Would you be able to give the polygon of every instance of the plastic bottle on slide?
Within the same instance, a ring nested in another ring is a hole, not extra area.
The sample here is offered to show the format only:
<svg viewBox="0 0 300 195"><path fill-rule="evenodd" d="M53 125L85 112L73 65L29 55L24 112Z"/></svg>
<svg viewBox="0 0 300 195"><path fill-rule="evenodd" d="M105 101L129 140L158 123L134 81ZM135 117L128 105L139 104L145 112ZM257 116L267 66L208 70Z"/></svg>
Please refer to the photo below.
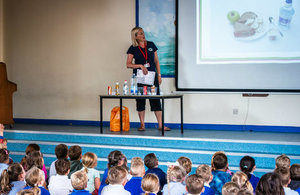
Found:
<svg viewBox="0 0 300 195"><path fill-rule="evenodd" d="M285 0L285 1L284 5L280 7L279 14L279 21L278 23L280 28L284 30L285 30L289 29L292 18L295 13L295 11L292 5L292 0Z"/></svg>

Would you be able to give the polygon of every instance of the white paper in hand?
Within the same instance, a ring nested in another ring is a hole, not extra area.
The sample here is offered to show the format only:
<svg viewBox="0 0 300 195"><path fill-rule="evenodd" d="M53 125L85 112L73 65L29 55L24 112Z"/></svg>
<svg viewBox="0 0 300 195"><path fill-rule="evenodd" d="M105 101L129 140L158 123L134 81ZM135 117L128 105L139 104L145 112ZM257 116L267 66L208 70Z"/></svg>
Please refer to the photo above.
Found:
<svg viewBox="0 0 300 195"><path fill-rule="evenodd" d="M137 83L148 85L154 85L155 74L157 74L153 71L148 71L148 74L146 75L144 75L142 70L140 69L138 69L137 72Z"/></svg>

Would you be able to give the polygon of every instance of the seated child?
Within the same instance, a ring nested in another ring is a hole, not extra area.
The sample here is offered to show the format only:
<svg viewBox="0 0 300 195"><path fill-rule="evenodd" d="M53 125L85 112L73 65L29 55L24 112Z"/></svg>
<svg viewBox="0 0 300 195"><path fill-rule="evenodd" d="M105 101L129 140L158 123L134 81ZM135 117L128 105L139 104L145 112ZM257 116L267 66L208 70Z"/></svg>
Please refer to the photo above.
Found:
<svg viewBox="0 0 300 195"><path fill-rule="evenodd" d="M127 182L125 186L125 190L129 191L132 195L139 195L142 193L144 193L141 187L142 178L145 174L145 169L143 160L139 157L135 157L131 159L130 173L132 176L132 178Z"/></svg>
<svg viewBox="0 0 300 195"><path fill-rule="evenodd" d="M274 171L274 173L278 174L281 180L281 183L284 189L285 195L299 195L298 192L295 191L289 188L288 185L289 184L291 180L290 177L290 173L289 168L285 167L279 167L281 168L276 168Z"/></svg>
<svg viewBox="0 0 300 195"><path fill-rule="evenodd" d="M247 189L242 189L238 191L237 195L253 195L253 191L251 191Z"/></svg>
<svg viewBox="0 0 300 195"><path fill-rule="evenodd" d="M100 185L100 175L99 171L94 168L97 167L97 156L96 154L91 152L88 152L83 155L82 162L83 166L82 170L84 170L87 174L88 178L88 182L86 190L93 194L98 194L98 192Z"/></svg>
<svg viewBox="0 0 300 195"><path fill-rule="evenodd" d="M50 177L49 184L48 188L51 195L67 195L71 193L73 189L71 182L72 181L68 178L68 174L70 170L70 161L64 158L63 159L59 159L55 161L55 169L57 174Z"/></svg>
<svg viewBox="0 0 300 195"><path fill-rule="evenodd" d="M278 168L285 167L289 169L290 167L290 159L287 155L283 154L281 155L276 158L276 162L275 166L277 166L274 168Z"/></svg>
<svg viewBox="0 0 300 195"><path fill-rule="evenodd" d="M26 183L26 187L23 189L32 189L32 188L36 191L40 191L40 195L50 195L50 193L42 186L45 186L45 178L44 174L42 170L36 167L32 167L31 169L27 171L25 178Z"/></svg>
<svg viewBox="0 0 300 195"><path fill-rule="evenodd" d="M196 174L195 174L188 176L186 180L186 189L188 193L187 195L198 195L203 194L204 190L204 181L202 177Z"/></svg>
<svg viewBox="0 0 300 195"><path fill-rule="evenodd" d="M108 177L107 177L109 184L110 185L105 186L102 191L101 194L102 195L130 195L131 193L124 189L124 185L126 184L127 180L127 171L124 167L120 166L117 166L110 168L108 172Z"/></svg>
<svg viewBox="0 0 300 195"><path fill-rule="evenodd" d="M237 184L234 182L228 182L224 184L222 188L222 195L237 195L237 194L239 191L240 190L238 184Z"/></svg>
<svg viewBox="0 0 300 195"><path fill-rule="evenodd" d="M18 163L14 163L10 165L9 166L9 167L3 171L0 180L1 185L0 188L0 194L6 194L10 195L15 194L23 189L25 189L24 188L26 184L24 181L25 177L25 172L22 166Z"/></svg>
<svg viewBox="0 0 300 195"><path fill-rule="evenodd" d="M256 188L258 181L259 183L259 177L256 177L253 173L256 168L255 161L255 159L249 156L244 156L240 161L240 170L247 175L248 179L252 185L253 189L253 191L254 193Z"/></svg>
<svg viewBox="0 0 300 195"><path fill-rule="evenodd" d="M159 192L160 188L159 179L155 174L150 173L146 175L145 175L142 180L142 188L145 193L144 195L155 195Z"/></svg>
<svg viewBox="0 0 300 195"><path fill-rule="evenodd" d="M56 160L51 163L49 173L49 177L56 175L55 162L59 159L69 158L68 157L68 149L67 145L63 144L60 144L55 147L55 154L57 158Z"/></svg>
<svg viewBox="0 0 300 195"><path fill-rule="evenodd" d="M99 190L99 194L101 194L102 189L106 186L108 182L106 181L108 174L108 170L113 167L116 166L122 166L127 168L127 161L125 155L121 152L117 150L110 152L107 158L108 158L108 160L107 169L105 169L100 186Z"/></svg>
<svg viewBox="0 0 300 195"><path fill-rule="evenodd" d="M249 182L248 177L245 173L241 172L236 172L232 177L232 182L234 182L238 185L240 189L246 189L252 192L253 192L253 188L251 183Z"/></svg>
<svg viewBox="0 0 300 195"><path fill-rule="evenodd" d="M29 170L31 168L27 168L27 162L26 157L28 155L30 155L28 154L34 151L36 151L40 152L40 146L37 144L31 143L33 144L29 144L26 149L25 152L26 154L27 155L22 158L22 159L20 163L23 167L25 171ZM44 173L45 177L46 181L48 177L47 176L47 172L44 162L43 165L42 169Z"/></svg>
<svg viewBox="0 0 300 195"><path fill-rule="evenodd" d="M161 189L166 183L167 185L166 173L164 173L162 169L158 168L158 160L155 154L153 153L148 153L144 158L144 163L145 165L148 169L145 174L152 173L156 174L159 179ZM157 193L160 195L163 193L159 192Z"/></svg>
<svg viewBox="0 0 300 195"><path fill-rule="evenodd" d="M181 167L182 166L186 171L187 176L191 171L192 167L192 162L189 158L185 157L181 157L177 159L177 161Z"/></svg>
<svg viewBox="0 0 300 195"><path fill-rule="evenodd" d="M217 153L217 154L213 156L212 161L212 168L214 168L214 170L212 172L213 178L211 182L210 183L211 188L213 189L216 195L221 195L222 193L222 188L224 184L230 181L231 181L231 176L230 174L226 172L228 168L228 163L227 156L224 154L226 153L218 152Z"/></svg>
<svg viewBox="0 0 300 195"><path fill-rule="evenodd" d="M300 164L293 164L290 169L291 182L290 183L288 186L289 187L293 190L297 191L300 195Z"/></svg>
<svg viewBox="0 0 300 195"><path fill-rule="evenodd" d="M37 189L31 189L23 190L19 191L16 195L40 195L40 191L37 187Z"/></svg>
<svg viewBox="0 0 300 195"><path fill-rule="evenodd" d="M270 173L264 174L260 179L258 184L257 185L256 191L255 194L258 195L285 195L284 190L281 184L280 176L277 174L272 172Z"/></svg>
<svg viewBox="0 0 300 195"><path fill-rule="evenodd" d="M202 195L212 195L216 194L214 192L210 187L209 183L212 181L213 177L211 172L211 168L207 165L201 165L197 167L196 174L202 177L204 181L204 193L203 191Z"/></svg>
<svg viewBox="0 0 300 195"><path fill-rule="evenodd" d="M186 187L187 186L183 185L183 181L185 180L186 172L184 168L180 166L176 166L172 165L168 167L167 176L167 184L165 184L162 190L163 194L166 195L170 194L171 195L181 195L186 193Z"/></svg>
<svg viewBox="0 0 300 195"><path fill-rule="evenodd" d="M85 190L86 187L88 182L88 177L85 171L77 171L71 175L71 182L73 189L72 193L69 194L72 195L90 195L92 194L88 192L90 191Z"/></svg>
<svg viewBox="0 0 300 195"><path fill-rule="evenodd" d="M0 149L0 176L4 170L8 168L9 160L9 151L7 149L4 148Z"/></svg>
<svg viewBox="0 0 300 195"><path fill-rule="evenodd" d="M5 148L7 148L7 141L4 137L3 135L4 131L4 127L5 128L3 124L0 123L0 149Z"/></svg>
<svg viewBox="0 0 300 195"><path fill-rule="evenodd" d="M70 173L68 175L69 179L73 173L77 171L82 169L83 166L81 161L80 161L82 157L82 148L78 145L74 145L69 148L68 155L70 159Z"/></svg>

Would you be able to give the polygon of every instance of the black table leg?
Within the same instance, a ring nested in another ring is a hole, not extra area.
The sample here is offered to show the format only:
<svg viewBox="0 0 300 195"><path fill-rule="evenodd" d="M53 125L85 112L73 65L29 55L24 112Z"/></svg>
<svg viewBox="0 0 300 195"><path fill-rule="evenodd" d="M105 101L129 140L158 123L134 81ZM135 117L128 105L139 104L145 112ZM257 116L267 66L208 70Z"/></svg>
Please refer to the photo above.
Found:
<svg viewBox="0 0 300 195"><path fill-rule="evenodd" d="M122 122L122 110L123 112L122 105L122 98L120 98L120 130L122 133L123 130L123 128L122 125L123 127Z"/></svg>
<svg viewBox="0 0 300 195"><path fill-rule="evenodd" d="M100 98L100 132L102 135L103 131L103 100L101 96Z"/></svg>
<svg viewBox="0 0 300 195"><path fill-rule="evenodd" d="M180 104L181 114L181 134L183 134L183 98L181 95L180 99L180 103L181 105Z"/></svg>
<svg viewBox="0 0 300 195"><path fill-rule="evenodd" d="M162 136L164 136L164 98L162 98Z"/></svg>

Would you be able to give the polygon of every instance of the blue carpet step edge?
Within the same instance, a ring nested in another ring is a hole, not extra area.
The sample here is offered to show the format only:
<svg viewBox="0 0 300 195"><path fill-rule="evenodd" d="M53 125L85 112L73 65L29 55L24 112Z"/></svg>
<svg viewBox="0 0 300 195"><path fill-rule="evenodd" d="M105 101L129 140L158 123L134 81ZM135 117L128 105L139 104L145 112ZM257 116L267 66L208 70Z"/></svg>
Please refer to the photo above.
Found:
<svg viewBox="0 0 300 195"><path fill-rule="evenodd" d="M193 149L195 148L203 150L219 151L222 150L236 152L248 152L259 153L278 154L278 151L287 155L300 155L300 142L273 141L261 140L246 140L224 139L198 138L169 137L146 136L126 135L117 135L95 134L73 133L48 132L38 131L27 131L13 130L11 131L5 131L5 137L9 140L17 140L21 138L25 140L40 141L53 141L63 143L67 142L80 144L82 143L106 145L138 146L151 147L170 148L189 149Z"/></svg>
<svg viewBox="0 0 300 195"><path fill-rule="evenodd" d="M83 154L88 151L96 153L98 157L102 158L106 158L109 153L114 150L119 150L123 152L128 159L130 159L137 156L142 158L149 153L154 152L161 162L167 162L171 160L175 162L180 156L185 156L191 159L193 163L198 164L210 164L211 158L214 153L213 151L192 150L178 149L155 148L147 147L142 147L120 146L99 145L91 144L79 144L82 148ZM238 167L240 159L245 155L249 155L255 158L256 162L256 167L266 169L274 168L275 160L278 155L271 154L249 153L245 153L231 152L225 151L228 157L229 165ZM24 152L24 148L31 142L26 140L22 141L18 140L11 140L8 144L8 148L14 148L13 151L16 152ZM54 154L55 146L60 143L52 142L35 142L40 145L42 153L49 154ZM298 163L300 162L300 156L291 156L290 154L291 164ZM69 146L74 145L74 143L64 143Z"/></svg>
<svg viewBox="0 0 300 195"><path fill-rule="evenodd" d="M107 163L107 159L105 158L99 158L97 159L98 163L96 169L100 171L101 176L101 178L104 173L104 171L106 168ZM44 154L43 157L44 157L46 169L49 171L51 163L55 160L56 160L56 156L52 154ZM26 153L20 152L10 152L11 156L14 161L19 162L21 158L22 159L25 154ZM271 172L274 170L272 169L263 169L257 168L254 173L256 175L260 177L261 176L266 173ZM167 172L167 170L168 166L175 162L159 162L159 166L163 171ZM200 164L193 164L191 173L195 173L197 168ZM229 169L234 172L235 172L239 171L239 167L230 166ZM130 167L131 160L128 160L128 167ZM145 169L147 170L146 166Z"/></svg>

